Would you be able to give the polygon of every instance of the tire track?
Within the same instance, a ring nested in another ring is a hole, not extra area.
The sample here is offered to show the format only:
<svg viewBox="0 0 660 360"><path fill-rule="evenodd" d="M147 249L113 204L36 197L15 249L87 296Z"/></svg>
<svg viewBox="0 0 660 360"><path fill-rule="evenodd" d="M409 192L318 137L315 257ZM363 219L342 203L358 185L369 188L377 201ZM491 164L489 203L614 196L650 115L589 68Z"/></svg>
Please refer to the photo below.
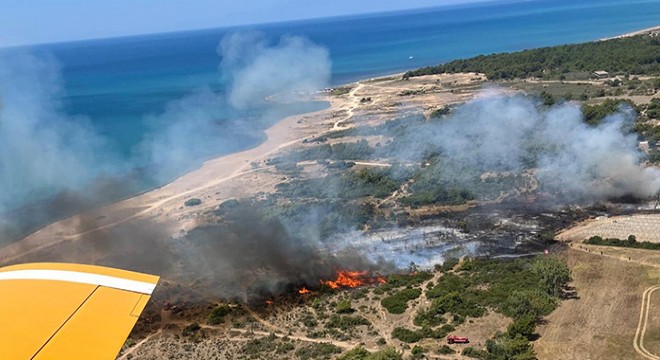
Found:
<svg viewBox="0 0 660 360"><path fill-rule="evenodd" d="M634 349L641 355L648 359L655 360L660 360L660 356L655 355L646 349L644 345L644 337L647 329L651 298L653 293L660 288L660 286L656 285L648 288L643 293L640 311L640 315L638 325L633 342Z"/></svg>

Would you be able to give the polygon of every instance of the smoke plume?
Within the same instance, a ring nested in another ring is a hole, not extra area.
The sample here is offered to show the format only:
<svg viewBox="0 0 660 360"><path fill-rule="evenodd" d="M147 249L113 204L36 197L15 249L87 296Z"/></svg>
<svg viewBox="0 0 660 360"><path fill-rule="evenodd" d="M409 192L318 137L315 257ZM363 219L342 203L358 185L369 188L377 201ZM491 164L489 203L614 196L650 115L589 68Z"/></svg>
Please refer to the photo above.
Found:
<svg viewBox="0 0 660 360"><path fill-rule="evenodd" d="M190 94L165 105L162 112L143 115L149 130L134 147L130 158L123 158L110 141L96 132L90 119L66 114L61 101L65 93L60 69L55 58L13 52L0 54L0 189L0 219L12 219L8 221L0 220L0 243L24 235L48 222L90 207L125 196L148 185L161 184L201 164L205 159L254 145L263 139L263 129L282 117L307 110L309 105L290 104L283 106L265 101L265 97L280 93L286 101L298 100L300 94L325 87L330 75L330 63L327 51L303 38L287 36L274 43L261 34L229 34L218 48L221 59L219 80L227 91L212 90L209 86L191 90ZM138 180L132 171L141 168Z"/></svg>
<svg viewBox="0 0 660 360"><path fill-rule="evenodd" d="M222 57L221 71L231 83L229 102L232 106L240 109L248 107L253 103L275 94L282 95L277 99L294 100L302 93L310 93L323 88L328 84L331 72L331 63L328 51L304 38L292 36L284 36L274 45L260 33L236 33L223 38L218 50Z"/></svg>
<svg viewBox="0 0 660 360"><path fill-rule="evenodd" d="M524 169L535 169L541 186L540 190L562 194L573 202L591 202L629 195L641 198L647 198L657 193L660 188L660 171L654 168L642 166L643 153L637 149L637 137L630 130L635 118L634 110L623 107L616 113L605 118L601 124L593 127L585 123L579 105L574 103L563 103L550 108L540 106L538 99L522 96L505 96L486 93L475 100L458 107L447 119L429 123L414 131L407 132L404 142L407 146L392 155L406 159L418 159L425 154L436 153L444 157L447 162L454 164L453 168L467 167L480 173L489 172L520 171ZM454 179L463 176L459 171L439 175Z"/></svg>

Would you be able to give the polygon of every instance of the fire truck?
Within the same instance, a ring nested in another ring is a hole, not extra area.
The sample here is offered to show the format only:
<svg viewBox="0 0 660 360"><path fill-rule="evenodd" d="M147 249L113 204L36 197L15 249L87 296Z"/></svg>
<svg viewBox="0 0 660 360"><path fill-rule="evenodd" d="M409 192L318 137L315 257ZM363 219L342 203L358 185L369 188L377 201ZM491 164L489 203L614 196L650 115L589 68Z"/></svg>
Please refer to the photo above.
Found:
<svg viewBox="0 0 660 360"><path fill-rule="evenodd" d="M469 343L469 341L468 337L461 337L453 335L451 335L447 337L447 342L448 344L461 343L465 343L463 344Z"/></svg>

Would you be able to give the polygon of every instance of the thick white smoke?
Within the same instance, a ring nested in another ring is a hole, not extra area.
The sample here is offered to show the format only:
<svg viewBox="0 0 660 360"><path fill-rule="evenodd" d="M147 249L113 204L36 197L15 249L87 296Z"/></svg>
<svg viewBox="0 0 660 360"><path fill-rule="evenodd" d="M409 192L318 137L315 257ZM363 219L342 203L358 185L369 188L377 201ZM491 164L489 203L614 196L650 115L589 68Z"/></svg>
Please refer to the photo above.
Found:
<svg viewBox="0 0 660 360"><path fill-rule="evenodd" d="M311 42L305 38L293 36L283 36L277 44L272 44L269 40L259 33L235 33L224 38L218 49L223 59L221 70L232 84L229 99L231 105L238 108L244 108L273 94L279 94L288 100L295 99L299 93L308 93L321 89L328 84L331 73L331 63L328 51L324 48Z"/></svg>
<svg viewBox="0 0 660 360"><path fill-rule="evenodd" d="M73 118L64 113L58 100L62 91L59 70L52 59L43 59L28 55L2 55L0 59L0 186L0 211L46 196L65 189L73 189L83 186L102 171L110 171L113 166L102 149L104 145L103 139L95 135L87 124L87 120L81 117Z"/></svg>
<svg viewBox="0 0 660 360"><path fill-rule="evenodd" d="M26 54L0 53L0 189L0 213L48 198L60 192L84 190L101 175L113 176L144 165L153 165L148 173L150 183L168 181L180 173L200 164L204 158L253 145L263 136L262 129L283 114L276 106L264 106L266 96L280 93L286 95L285 100L295 100L298 93L312 91L326 86L330 76L330 62L327 50L301 37L285 36L275 44L258 34L233 34L226 37L219 46L223 76L230 80L228 92L216 92L208 88L193 89L188 95L165 105L163 112L143 115L152 128L134 148L130 159L120 159L119 152L115 149L89 125L89 120L82 117L72 117L65 113L60 100L65 96L62 77L56 59ZM289 105L287 113L297 112L293 105ZM84 199L98 194L77 194ZM0 242L4 238L0 222Z"/></svg>
<svg viewBox="0 0 660 360"><path fill-rule="evenodd" d="M574 103L563 103L550 108L541 107L536 99L520 96L484 96L457 108L449 119L430 125L425 129L412 135L410 150L423 153L418 147L425 147L421 150L434 149L452 161L473 166L482 171L509 171L535 167L542 187L546 190L556 191L574 197L576 201L592 201L628 195L639 197L650 197L660 190L660 170L640 165L643 155L637 148L637 137L628 130L636 115L630 108L621 108L619 112L608 117L599 126L590 126L585 123L579 105Z"/></svg>

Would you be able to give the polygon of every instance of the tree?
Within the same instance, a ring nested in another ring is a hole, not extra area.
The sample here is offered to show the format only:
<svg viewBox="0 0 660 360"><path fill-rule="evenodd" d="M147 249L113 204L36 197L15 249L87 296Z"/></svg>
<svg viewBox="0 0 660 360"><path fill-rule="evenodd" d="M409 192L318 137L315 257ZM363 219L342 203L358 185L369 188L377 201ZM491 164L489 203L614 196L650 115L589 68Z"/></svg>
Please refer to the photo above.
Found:
<svg viewBox="0 0 660 360"><path fill-rule="evenodd" d="M636 236L631 234L632 235L629 235L627 239L628 241L628 242L632 244L636 242Z"/></svg>
<svg viewBox="0 0 660 360"><path fill-rule="evenodd" d="M516 336L520 335L528 339L531 339L534 333L536 324L536 318L532 315L527 315L517 319L511 324L507 328L508 333L511 338L515 338Z"/></svg>
<svg viewBox="0 0 660 360"><path fill-rule="evenodd" d="M531 272L538 277L544 290L550 295L557 296L561 296L563 288L571 279L570 269L559 259L553 256L542 256L532 266Z"/></svg>

